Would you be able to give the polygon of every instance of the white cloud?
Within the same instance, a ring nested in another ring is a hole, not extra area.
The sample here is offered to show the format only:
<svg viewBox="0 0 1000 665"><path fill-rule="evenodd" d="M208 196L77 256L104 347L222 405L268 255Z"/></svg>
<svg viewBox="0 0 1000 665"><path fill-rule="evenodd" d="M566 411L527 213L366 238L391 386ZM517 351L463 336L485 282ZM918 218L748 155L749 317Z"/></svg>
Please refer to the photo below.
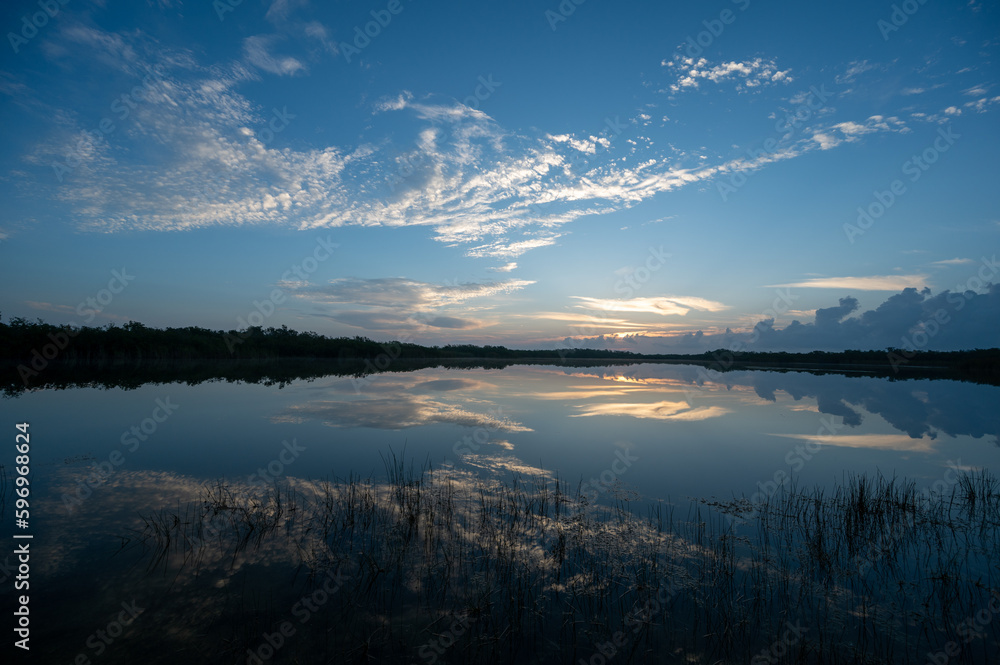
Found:
<svg viewBox="0 0 1000 665"><path fill-rule="evenodd" d="M394 98L384 99L374 105L377 112L396 111L404 109L414 97L412 93L404 90Z"/></svg>
<svg viewBox="0 0 1000 665"><path fill-rule="evenodd" d="M698 421L722 416L731 413L729 409L720 406L700 407L692 407L686 402L678 402L662 401L654 403L611 403L592 405L580 407L581 412L573 417L610 416L628 416L637 418L679 421Z"/></svg>
<svg viewBox="0 0 1000 665"><path fill-rule="evenodd" d="M330 54L337 55L339 52L339 48L335 40L330 39L328 29L317 21L311 21L306 23L302 26L302 30L305 35L311 39L318 41Z"/></svg>
<svg viewBox="0 0 1000 665"><path fill-rule="evenodd" d="M771 434L775 436L810 441L823 445L830 445L842 447L929 453L933 451L935 441L933 437L927 436L920 438L914 438L905 434L882 434L848 435L844 434L830 435L817 434L813 435L789 434Z"/></svg>
<svg viewBox="0 0 1000 665"><path fill-rule="evenodd" d="M835 77L835 82L839 84L852 83L859 75L876 68L866 60L862 61L855 61L850 64L844 73Z"/></svg>
<svg viewBox="0 0 1000 665"><path fill-rule="evenodd" d="M692 310L716 312L728 309L725 304L697 297L673 296L634 298L626 300L604 299L579 296L570 296L580 302L580 307L607 311L649 313L653 313L661 315L685 315Z"/></svg>
<svg viewBox="0 0 1000 665"><path fill-rule="evenodd" d="M319 285L306 285L289 288L293 295L328 304L344 304L413 309L442 307L459 304L474 298L485 298L513 292L535 283L528 280L508 280L500 282L449 284L441 285L402 278L383 278L371 279L341 278Z"/></svg>
<svg viewBox="0 0 1000 665"><path fill-rule="evenodd" d="M585 327L591 330L596 329L603 329L614 330L623 328L636 329L646 328L646 326L630 322L626 319L575 313L557 312L534 312L527 315L517 315L517 316L533 320L541 319L565 322L571 326Z"/></svg>
<svg viewBox="0 0 1000 665"><path fill-rule="evenodd" d="M754 169L873 132L902 131L897 120L880 116L816 130L817 134L782 146L770 152L713 163L704 153L657 147L652 140L633 133L647 121L642 114L581 133L521 135L505 131L485 113L457 102L402 92L373 104L371 139L349 146L294 147L288 136L298 131L295 108L279 110L290 116L288 134L268 130L274 118L270 108L260 108L240 92L241 85L260 76L255 67L285 75L305 71L296 58L272 55L278 36L256 36L244 40L248 60L207 67L198 64L192 52L166 51L137 31L126 36L89 31L79 35L134 77L156 64L162 72L148 96L106 141L83 146L83 164L47 192L70 208L69 217L81 227L110 232L126 230L182 230L217 225L276 224L308 229L348 226L426 226L438 241L462 247L468 256L497 258L509 263L526 252L555 244L563 233L559 228L585 217L618 211L666 192L722 176ZM737 80L742 86L771 84L780 70L766 60L711 65L698 60L682 66L696 82ZM59 131L39 142L26 160L42 172L87 130L56 110L47 116L62 119ZM382 114L400 114L414 121L410 139L396 129L380 134ZM275 16L285 16L288 5L274 3ZM319 25L310 28L317 37L323 33Z"/></svg>
<svg viewBox="0 0 1000 665"><path fill-rule="evenodd" d="M489 427L492 431L515 432L532 432L530 428L518 422L491 414L474 412L460 406L439 401L424 395L414 395L404 392L396 392L383 397L354 400L320 400L290 406L271 419L275 422L304 422L308 420L317 420L328 426L335 427L386 429L403 429L439 423L446 423L469 427Z"/></svg>
<svg viewBox="0 0 1000 665"><path fill-rule="evenodd" d="M836 277L815 278L796 282L774 285L770 287L787 288L822 288L835 289L885 291L897 291L907 288L913 288L922 289L928 286L925 275L895 275L891 276Z"/></svg>
<svg viewBox="0 0 1000 665"><path fill-rule="evenodd" d="M271 48L277 40L275 36L265 35L258 35L245 38L243 44L244 53L247 59L252 65L270 73L281 75L292 75L306 70L305 65L295 58L290 56L276 56L271 54Z"/></svg>
<svg viewBox="0 0 1000 665"><path fill-rule="evenodd" d="M835 137L829 134L821 132L816 132L812 137L813 140L817 142L822 150L826 150L835 147L841 143L841 141Z"/></svg>
<svg viewBox="0 0 1000 665"><path fill-rule="evenodd" d="M1000 95L992 98L983 97L978 100L965 103L964 107L969 108L978 113L984 113L991 106L999 102L1000 102Z"/></svg>
<svg viewBox="0 0 1000 665"><path fill-rule="evenodd" d="M780 328L775 326L775 317L762 318L754 324L752 330L703 329L677 334L683 326L670 322L668 331L623 336L602 334L576 338L574 346L581 348L627 349L647 353L700 353L714 349L739 347L754 351L776 350L806 352L814 350L837 351L848 349L875 349L898 348L901 340L912 339L911 335L929 332L928 324L946 309L951 317L948 324L929 336L927 348L935 350L954 350L991 347L996 345L996 321L1000 319L1000 286L985 287L985 293L976 293L966 285L956 285L956 292L946 290L934 295L928 289L906 288L890 295L875 308L859 312L860 303L854 295L841 297L835 306L817 308L812 315L813 320L805 323L795 320ZM967 304L959 309L954 307L955 297L959 293Z"/></svg>
<svg viewBox="0 0 1000 665"><path fill-rule="evenodd" d="M549 237L513 242L501 240L492 243L471 248L466 254L472 257L491 257L510 258L517 257L532 249L553 245L558 236L554 235Z"/></svg>
<svg viewBox="0 0 1000 665"><path fill-rule="evenodd" d="M676 93L686 88L697 89L704 80L716 83L732 79L737 81L737 89L743 91L776 83L789 83L794 80L789 70L779 70L774 60L767 60L760 58L744 62L731 61L712 66L706 58L697 59L678 55L669 61L664 60L661 64L677 73L677 80L668 86L671 93Z"/></svg>
<svg viewBox="0 0 1000 665"><path fill-rule="evenodd" d="M275 22L280 22L288 19L290 14L297 8L306 6L309 0L274 0L271 4L266 13L265 17L268 21Z"/></svg>
<svg viewBox="0 0 1000 665"><path fill-rule="evenodd" d="M820 131L815 131L812 136L812 140L819 144L820 149L825 150L835 147L843 142L857 142L862 137L868 134L882 132L907 133L911 131L900 119L894 116L886 117L874 114L861 123L853 121L847 121L834 124Z"/></svg>
<svg viewBox="0 0 1000 665"><path fill-rule="evenodd" d="M563 135L547 135L547 138L556 143L565 143L574 149L581 152L591 154L596 154L598 147L607 148L610 144L610 140L604 137L590 136L584 139L577 139L567 133Z"/></svg>
<svg viewBox="0 0 1000 665"><path fill-rule="evenodd" d="M493 325L490 321L479 318L470 318L470 313L487 311L494 308L502 296L519 291L535 282L526 280L507 280L499 282L435 284L404 278L379 278L375 279L341 278L321 284L285 281L278 283L280 287L296 300L299 310L304 306L304 314L328 319L396 339L404 332L428 332L428 328L456 330L471 330Z"/></svg>

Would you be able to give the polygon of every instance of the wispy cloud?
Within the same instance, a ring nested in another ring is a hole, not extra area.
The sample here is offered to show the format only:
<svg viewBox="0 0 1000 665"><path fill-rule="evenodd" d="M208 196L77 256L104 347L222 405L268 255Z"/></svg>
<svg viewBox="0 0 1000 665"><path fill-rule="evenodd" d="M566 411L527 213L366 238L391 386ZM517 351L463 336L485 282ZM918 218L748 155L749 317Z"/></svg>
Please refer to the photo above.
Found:
<svg viewBox="0 0 1000 665"><path fill-rule="evenodd" d="M1000 96L995 96L991 98L983 97L974 101L967 102L964 104L964 108L968 108L977 113L984 113L992 106L1000 102Z"/></svg>
<svg viewBox="0 0 1000 665"><path fill-rule="evenodd" d="M812 139L817 142L823 151L835 147L843 142L857 142L865 135L875 133L907 133L911 131L902 120L894 116L886 117L879 115L873 115L862 122L848 121L837 123L814 132Z"/></svg>
<svg viewBox="0 0 1000 665"><path fill-rule="evenodd" d="M962 91L964 95L977 97L985 95L988 91L988 87L983 85L977 85L966 89Z"/></svg>
<svg viewBox="0 0 1000 665"><path fill-rule="evenodd" d="M652 403L611 403L592 405L580 407L581 412L573 417L608 416L627 416L636 418L681 421L697 421L720 417L732 411L722 406L698 407L692 407L686 402L678 402L663 401Z"/></svg>
<svg viewBox="0 0 1000 665"><path fill-rule="evenodd" d="M821 445L829 445L841 447L928 453L933 452L935 441L931 437L914 438L905 434L898 434L836 435L808 435L786 434L772 434L776 436L814 442Z"/></svg>
<svg viewBox="0 0 1000 665"><path fill-rule="evenodd" d="M470 331L490 324L481 318L475 318L475 313L488 311L497 305L497 298L520 290L535 282L526 280L508 280L500 282L449 284L435 284L403 278L383 278L373 279L341 278L322 284L284 282L279 285L292 296L298 304L306 307L305 314L334 320L347 325L396 338L405 332L425 331L429 328ZM472 303L473 299L486 302Z"/></svg>
<svg viewBox="0 0 1000 665"><path fill-rule="evenodd" d="M346 401L332 400L320 400L292 406L272 418L276 422L304 422L308 420L317 420L330 427L385 429L395 430L441 423L453 424L468 427L488 427L494 431L513 432L529 432L533 430L518 422L490 414L474 412L459 406L439 401L423 395L409 395L405 393L393 393L385 397Z"/></svg>
<svg viewBox="0 0 1000 665"><path fill-rule="evenodd" d="M815 288L880 291L897 291L907 288L913 288L922 289L927 287L926 275L913 274L913 275L869 276L857 277L834 277L814 278L801 281L782 284L770 285L771 287L786 288Z"/></svg>
<svg viewBox="0 0 1000 665"><path fill-rule="evenodd" d="M571 296L580 302L579 307L608 311L647 313L663 315L684 315L693 310L716 312L728 309L725 304L697 297L671 296L636 298L625 300L603 299L580 296Z"/></svg>
<svg viewBox="0 0 1000 665"><path fill-rule="evenodd" d="M270 73L280 75L291 75L305 71L305 65L294 57L273 55L271 51L274 44L278 41L277 37L269 35L259 35L245 38L243 44L244 54L251 64Z"/></svg>
<svg viewBox="0 0 1000 665"><path fill-rule="evenodd" d="M876 68L866 60L851 62L845 71L835 77L836 84L848 84L853 82L859 75Z"/></svg>
<svg viewBox="0 0 1000 665"><path fill-rule="evenodd" d="M304 7L308 4L308 0L273 0L265 15L267 20L275 23L287 20L294 11L299 8Z"/></svg>
<svg viewBox="0 0 1000 665"><path fill-rule="evenodd" d="M383 307L436 308L463 303L470 299L487 297L514 292L535 283L528 280L508 280L500 282L470 283L442 285L401 278L380 278L374 279L340 278L320 285L288 285L288 289L296 296L307 297L315 301L337 304L365 305Z"/></svg>
<svg viewBox="0 0 1000 665"><path fill-rule="evenodd" d="M62 36L87 43L96 56L87 62L98 72L110 67L135 79L154 66L163 73L120 129L96 143L79 142L87 128L54 108L48 116L69 118L58 130L37 143L26 160L33 169L20 175L35 189L64 204L79 227L108 232L131 230L186 230L216 225L283 225L306 229L348 226L427 227L437 241L461 247L467 257L505 260L498 272L509 272L516 258L527 252L555 245L565 232L561 228L585 217L618 212L661 194L739 172L749 171L878 132L904 131L894 117L873 116L862 122L843 121L760 155L713 162L703 154L663 147L637 134L648 113L610 121L602 132L520 134L507 131L483 111L452 100L401 92L374 102L371 135L352 146L294 147L270 126L297 122L298 109L261 109L239 91L241 86L266 74L286 76L308 73L303 58L278 52L298 46L286 33L247 37L242 60L203 66L194 51L164 49L139 31L120 34L80 28ZM681 88L733 80L742 90L786 82L792 77L769 60L759 58L745 62L712 63L675 59L664 66L680 75ZM81 151L81 165L54 184L49 165L72 149ZM412 140L381 129L380 122L391 113L415 120ZM277 1L271 5L273 23L283 23L300 5ZM325 31L318 23L306 31L319 40Z"/></svg>
<svg viewBox="0 0 1000 665"><path fill-rule="evenodd" d="M43 311L65 314L75 312L75 308L71 306L55 304L47 302L33 301L25 301L26 305L33 309Z"/></svg>
<svg viewBox="0 0 1000 665"><path fill-rule="evenodd" d="M526 318L552 320L565 322L571 325L586 326L589 328L609 328L632 327L640 328L645 326L631 323L627 319L602 316L589 315L577 313L549 312L534 312L527 315L518 315Z"/></svg>

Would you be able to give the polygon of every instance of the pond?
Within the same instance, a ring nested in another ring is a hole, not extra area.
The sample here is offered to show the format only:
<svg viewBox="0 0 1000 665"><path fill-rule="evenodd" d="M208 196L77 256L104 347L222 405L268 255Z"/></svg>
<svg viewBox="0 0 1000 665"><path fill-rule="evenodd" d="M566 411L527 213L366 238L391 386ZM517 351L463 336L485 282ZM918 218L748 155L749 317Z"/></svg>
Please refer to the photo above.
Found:
<svg viewBox="0 0 1000 665"><path fill-rule="evenodd" d="M135 382L135 387L50 387L7 396L0 404L13 443L16 423L29 422L31 449L31 646L45 662L588 662L813 662L862 656L900 662L942 652L953 662L982 662L1000 646L1000 569L995 563L1000 506L991 472L1000 469L1000 387L968 382L769 369L717 372L694 365L644 363L584 366L426 367L364 375L325 374L275 383L208 380ZM13 542L13 451L5 466L3 537ZM17 564L8 553L0 571L7 589Z"/></svg>

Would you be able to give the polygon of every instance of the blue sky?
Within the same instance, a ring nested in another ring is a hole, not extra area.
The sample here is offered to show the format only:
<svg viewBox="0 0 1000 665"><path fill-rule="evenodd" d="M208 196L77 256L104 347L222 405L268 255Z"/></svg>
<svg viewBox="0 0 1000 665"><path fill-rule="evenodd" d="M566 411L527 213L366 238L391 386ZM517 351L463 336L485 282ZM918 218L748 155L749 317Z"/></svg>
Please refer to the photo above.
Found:
<svg viewBox="0 0 1000 665"><path fill-rule="evenodd" d="M995 260L1000 230L997 186L1000 8L985 2L848 2L836 4L737 2L369 2L100 2L5 2L0 18L6 37L0 58L4 209L0 219L3 316L92 325L139 320L149 325L241 328L242 322L434 344L471 341L520 347L603 346L653 352L742 344L794 348L995 346L1000 297Z"/></svg>

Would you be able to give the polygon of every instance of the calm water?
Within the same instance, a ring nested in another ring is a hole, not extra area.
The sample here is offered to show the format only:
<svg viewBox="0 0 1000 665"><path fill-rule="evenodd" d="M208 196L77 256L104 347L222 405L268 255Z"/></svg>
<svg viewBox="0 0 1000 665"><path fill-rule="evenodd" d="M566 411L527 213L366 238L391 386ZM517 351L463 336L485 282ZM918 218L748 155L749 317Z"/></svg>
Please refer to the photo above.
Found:
<svg viewBox="0 0 1000 665"><path fill-rule="evenodd" d="M144 647L198 642L200 615L224 616L236 596L206 592L243 583L257 601L279 615L287 604L282 592L240 577L240 567L268 569L282 588L294 586L297 554L278 544L263 546L234 565L205 569L196 583L172 560L153 561L142 547L130 547L145 515L197 501L206 484L221 479L235 486L300 483L358 475L378 481L385 478L384 458L392 452L410 463L486 478L560 478L606 506L629 489L635 506L670 505L685 515L692 499L763 495L790 478L800 485L832 486L852 474L902 476L928 488L947 479L948 468L1000 470L1000 387L942 380L890 380L861 376L771 371L708 373L696 366L644 364L602 367L512 366L501 369L429 369L356 378L331 376L282 386L215 382L145 385L135 390L99 389L39 390L0 402L11 441L15 422L30 422L32 475L32 654L49 662L71 662L79 653L95 662L152 662ZM144 610L127 627L112 626L124 606L133 602ZM11 543L10 482L1 535ZM177 624L178 605L188 621Z"/></svg>

